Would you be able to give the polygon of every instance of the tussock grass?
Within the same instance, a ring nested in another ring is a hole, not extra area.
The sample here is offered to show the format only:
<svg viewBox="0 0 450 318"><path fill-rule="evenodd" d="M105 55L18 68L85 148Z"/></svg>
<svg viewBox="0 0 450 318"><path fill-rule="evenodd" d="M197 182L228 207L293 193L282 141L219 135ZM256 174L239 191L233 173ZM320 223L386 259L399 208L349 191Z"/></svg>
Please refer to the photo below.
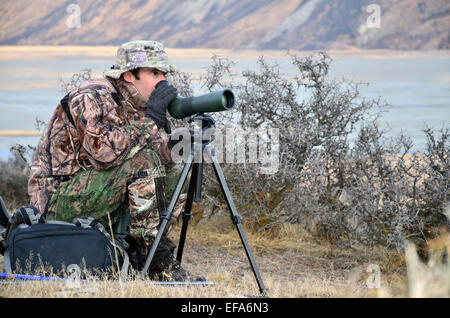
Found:
<svg viewBox="0 0 450 318"><path fill-rule="evenodd" d="M369 254L363 247L350 250L335 248L332 255L326 242L315 240L311 235L298 225L284 224L263 232L255 231L251 224L244 224L246 234L265 284L269 289L269 297L278 298L325 297L407 297L407 284L405 270L394 269L386 263L393 261L373 251ZM193 298L219 298L255 296L261 295L245 254L237 232L229 219L218 217L213 220L200 221L197 225L190 225L183 257L183 266L191 272L205 276L208 280L216 282L214 286L182 286L172 287L153 285L139 277L138 272L132 271L127 280L109 280L105 277L92 277L89 272L84 274L90 282L54 281L3 282L0 292L0 297L23 297L62 298L67 297L96 298L157 298L161 297L170 298L174 297ZM381 286L377 289L369 289L366 283L368 274L365 270L370 261L381 265ZM181 226L176 226L169 235L177 242ZM394 270L386 273L386 269Z"/></svg>

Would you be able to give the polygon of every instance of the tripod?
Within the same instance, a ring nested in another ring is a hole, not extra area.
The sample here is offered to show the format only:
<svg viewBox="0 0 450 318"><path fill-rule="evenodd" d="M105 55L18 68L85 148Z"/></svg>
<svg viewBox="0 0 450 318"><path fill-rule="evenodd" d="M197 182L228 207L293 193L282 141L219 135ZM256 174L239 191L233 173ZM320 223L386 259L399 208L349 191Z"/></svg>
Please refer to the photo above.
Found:
<svg viewBox="0 0 450 318"><path fill-rule="evenodd" d="M187 198L183 215L183 221L177 253L177 260L181 262L189 220L192 215L191 209L193 201L197 202L201 202L201 189L203 170L203 155L204 149L211 160L217 178L219 182L229 210L230 210L232 222L236 227L245 250L260 291L263 296L267 296L267 290L265 287L243 229L242 224L242 217L238 214L228 187L221 167L216 156L215 149L210 140L205 141L202 137L200 143L195 140L191 145L191 150L180 176L167 209L161 213L161 220L157 234L149 252L147 256L145 264L141 272L141 276L145 277L161 238L165 231L168 221L171 219L175 205L179 197L188 174L192 166L191 178L189 185ZM215 129L215 122L209 115L201 114L197 114L192 121L201 121L202 125L202 135L208 129ZM194 158L198 158L199 154L201 159L200 162L194 162ZM201 150L201 154L197 153Z"/></svg>

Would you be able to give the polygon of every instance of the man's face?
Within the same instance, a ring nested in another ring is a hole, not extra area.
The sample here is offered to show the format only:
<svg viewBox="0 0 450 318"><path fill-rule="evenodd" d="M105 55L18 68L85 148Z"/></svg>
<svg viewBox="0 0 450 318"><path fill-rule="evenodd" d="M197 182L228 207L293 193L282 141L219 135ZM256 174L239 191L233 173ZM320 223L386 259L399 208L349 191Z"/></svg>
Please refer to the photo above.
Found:
<svg viewBox="0 0 450 318"><path fill-rule="evenodd" d="M124 79L128 82L132 83L143 97L146 100L148 100L155 87L157 83L165 79L165 74L157 69L149 68L142 68L139 73L139 80L130 72L124 73Z"/></svg>

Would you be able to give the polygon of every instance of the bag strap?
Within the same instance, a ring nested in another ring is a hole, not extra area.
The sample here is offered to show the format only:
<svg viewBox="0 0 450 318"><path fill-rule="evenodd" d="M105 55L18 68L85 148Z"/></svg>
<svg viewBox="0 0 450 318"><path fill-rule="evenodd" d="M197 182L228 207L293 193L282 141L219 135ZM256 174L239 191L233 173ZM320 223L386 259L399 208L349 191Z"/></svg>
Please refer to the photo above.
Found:
<svg viewBox="0 0 450 318"><path fill-rule="evenodd" d="M13 214L10 219L9 223L6 229L2 234L2 238L4 239L4 242L8 242L9 237L14 229L23 224L29 226L39 223L45 223L45 217L40 213L38 209L33 206L22 206L17 209Z"/></svg>
<svg viewBox="0 0 450 318"><path fill-rule="evenodd" d="M69 93L67 94L66 94L60 102L62 107L66 114L71 124L75 127L75 123L73 118L70 112L70 110L68 104Z"/></svg>
<svg viewBox="0 0 450 318"><path fill-rule="evenodd" d="M10 257L8 248L5 252L3 262L3 269L6 273L11 274L12 274L11 260Z"/></svg>
<svg viewBox="0 0 450 318"><path fill-rule="evenodd" d="M19 213L21 215L23 222L24 223L30 226L34 224L41 223L45 223L45 219L41 213L33 206L22 206L16 210L14 214Z"/></svg>
<svg viewBox="0 0 450 318"><path fill-rule="evenodd" d="M120 98L119 97L119 93L117 92L115 92L111 94L112 97L114 101L115 101L117 105L121 106ZM115 86L114 87L115 89Z"/></svg>

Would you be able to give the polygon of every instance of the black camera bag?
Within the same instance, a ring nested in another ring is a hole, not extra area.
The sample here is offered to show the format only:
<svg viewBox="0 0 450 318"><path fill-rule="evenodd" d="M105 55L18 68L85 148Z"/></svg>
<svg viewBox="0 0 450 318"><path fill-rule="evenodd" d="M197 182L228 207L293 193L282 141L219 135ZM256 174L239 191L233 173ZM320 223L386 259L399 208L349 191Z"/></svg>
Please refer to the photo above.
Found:
<svg viewBox="0 0 450 318"><path fill-rule="evenodd" d="M45 270L49 264L53 268L53 272L58 273L72 264L78 265L80 269L94 272L99 270L104 271L110 270L115 262L115 254L114 247L108 237L98 230L94 228L87 228L68 223L58 222L60 223L38 223L30 226L22 225L14 229L9 236L7 241L8 249L8 254L5 258L5 266L8 261L13 273L17 270L16 266L19 262L21 271L25 270L33 272L38 265L44 265ZM118 250L116 254L120 254Z"/></svg>

